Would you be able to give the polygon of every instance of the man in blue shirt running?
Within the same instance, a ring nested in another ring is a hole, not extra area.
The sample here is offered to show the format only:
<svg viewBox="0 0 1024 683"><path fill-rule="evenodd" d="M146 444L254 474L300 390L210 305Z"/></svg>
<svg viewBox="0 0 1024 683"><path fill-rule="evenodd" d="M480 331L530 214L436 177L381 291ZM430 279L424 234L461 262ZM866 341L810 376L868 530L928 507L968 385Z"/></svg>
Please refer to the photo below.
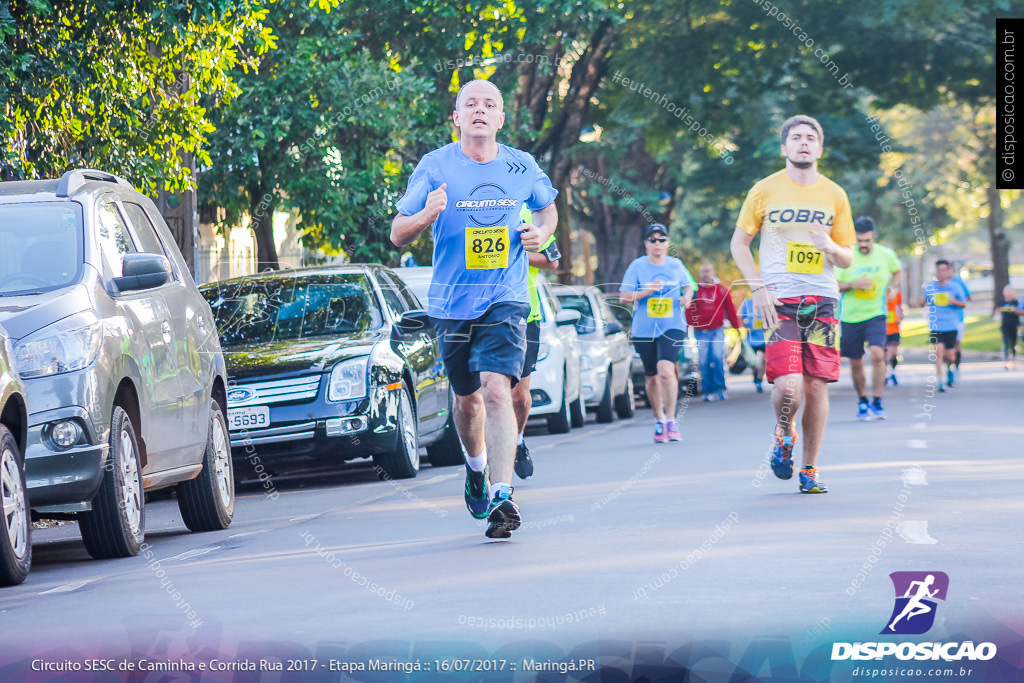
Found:
<svg viewBox="0 0 1024 683"><path fill-rule="evenodd" d="M557 225L556 191L531 154L497 143L496 137L505 120L502 94L489 81L477 80L468 82L458 93L453 119L461 139L425 155L413 173L392 224L391 241L401 248L413 242L430 225L434 242L433 277L429 292L429 312L441 344L445 368L456 397L454 415L457 428L467 452L466 504L474 518L488 518L487 538L507 538L522 524L519 509L512 500L510 487L517 434L511 391L522 373L526 348L526 327L530 308L527 284L528 252L539 252ZM532 222L520 222L523 203L533 212Z"/></svg>
<svg viewBox="0 0 1024 683"><path fill-rule="evenodd" d="M939 392L944 392L942 370L942 363L946 362L946 385L951 388L954 384L952 367L955 362L955 349L959 324L966 299L963 288L952 280L953 271L952 266L947 260L938 260L936 264L936 279L923 287L923 293L927 307L927 317L930 333L930 344L935 345L935 369Z"/></svg>

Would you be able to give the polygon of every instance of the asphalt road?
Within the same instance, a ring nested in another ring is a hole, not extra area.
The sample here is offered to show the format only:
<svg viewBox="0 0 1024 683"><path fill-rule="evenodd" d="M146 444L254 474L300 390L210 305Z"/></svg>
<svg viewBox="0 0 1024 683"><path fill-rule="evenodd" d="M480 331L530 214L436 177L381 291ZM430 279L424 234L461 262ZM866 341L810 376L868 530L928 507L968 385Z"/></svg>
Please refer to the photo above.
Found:
<svg viewBox="0 0 1024 683"><path fill-rule="evenodd" d="M927 640L998 641L1002 655L1018 651L1024 629L1024 588L1021 581L1024 462L1024 370L1008 373L998 362L965 362L959 387L933 397L929 366L901 365L900 386L887 394L888 421L857 422L848 371L831 391L832 412L819 465L829 494L800 495L795 480L777 481L765 464L773 425L767 395L755 395L748 375L730 379L729 401L681 405L682 443L654 445L650 410L630 420L586 427L563 436L548 436L540 424L527 431L537 473L514 490L525 524L509 541L491 542L463 507L461 468L423 468L416 479L381 483L368 465L330 474L273 477L274 496L251 484L240 491L233 525L224 532L193 534L186 531L173 500L154 500L147 506L148 554L121 560L91 561L73 524L34 532L34 569L24 585L0 590L0 680L66 680L32 673L32 661L57 662L95 657L157 661L306 661L317 673L209 673L204 680L339 680L326 664L394 656L429 663L435 675L454 658L533 657L546 661L578 656L624 671L622 680L635 680L640 662L665 663L666 652L686 649L705 680L728 680L738 661L752 674L762 669L783 681L798 671L821 680L852 680L849 663L818 663L836 641L878 641L895 602L890 571L942 571L951 579ZM484 675L463 673L453 679L470 680ZM948 680L996 680L969 675Z"/></svg>

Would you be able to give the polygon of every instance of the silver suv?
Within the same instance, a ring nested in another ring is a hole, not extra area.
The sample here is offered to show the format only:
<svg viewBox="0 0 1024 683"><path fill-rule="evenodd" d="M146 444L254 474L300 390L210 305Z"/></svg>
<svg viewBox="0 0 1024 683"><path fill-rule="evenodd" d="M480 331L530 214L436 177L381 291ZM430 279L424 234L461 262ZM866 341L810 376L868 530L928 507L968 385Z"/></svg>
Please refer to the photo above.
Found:
<svg viewBox="0 0 1024 683"><path fill-rule="evenodd" d="M87 550L96 558L136 555L145 537L145 492L177 484L177 499L185 524L193 531L225 529L231 522L234 506L234 485L225 413L225 367L210 308L198 291L170 233L154 204L124 180L103 172L75 169L54 180L1 182L0 187L0 321L11 337L17 372L25 387L29 409L25 464L30 505L38 518L77 518Z"/></svg>

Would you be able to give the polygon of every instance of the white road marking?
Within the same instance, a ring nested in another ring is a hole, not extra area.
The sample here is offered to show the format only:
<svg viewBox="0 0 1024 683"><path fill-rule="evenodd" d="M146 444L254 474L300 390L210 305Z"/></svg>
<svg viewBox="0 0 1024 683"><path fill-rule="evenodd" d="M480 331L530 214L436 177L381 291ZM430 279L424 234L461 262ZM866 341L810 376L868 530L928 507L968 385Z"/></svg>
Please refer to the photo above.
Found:
<svg viewBox="0 0 1024 683"><path fill-rule="evenodd" d="M906 542L914 544L935 544L939 542L928 534L928 522L921 520L907 520L898 523L896 531Z"/></svg>
<svg viewBox="0 0 1024 683"><path fill-rule="evenodd" d="M57 593L62 593L74 591L79 589L92 582L94 580L88 580L75 583L67 584L39 593L39 595L43 595Z"/></svg>
<svg viewBox="0 0 1024 683"><path fill-rule="evenodd" d="M911 449L926 449L928 446L928 442L925 440L913 440L907 440L907 447Z"/></svg>
<svg viewBox="0 0 1024 683"><path fill-rule="evenodd" d="M304 521L316 517L321 513L312 514L306 515L290 518L289 521L294 522Z"/></svg>
<svg viewBox="0 0 1024 683"><path fill-rule="evenodd" d="M222 547L220 546L213 546L215 547L188 550L178 555L167 558L165 561L180 560L190 559L204 555L219 549Z"/></svg>
<svg viewBox="0 0 1024 683"><path fill-rule="evenodd" d="M927 485L928 484L926 471L920 467L913 467L909 468L905 468L902 472L902 479L904 486L923 485Z"/></svg>
<svg viewBox="0 0 1024 683"><path fill-rule="evenodd" d="M240 533L229 536L228 538L237 538L249 536L256 535L269 532L269 528L260 530L245 532Z"/></svg>
<svg viewBox="0 0 1024 683"><path fill-rule="evenodd" d="M438 475L426 480L424 480L420 483L427 484L449 480L463 475L463 472L457 471L453 473Z"/></svg>

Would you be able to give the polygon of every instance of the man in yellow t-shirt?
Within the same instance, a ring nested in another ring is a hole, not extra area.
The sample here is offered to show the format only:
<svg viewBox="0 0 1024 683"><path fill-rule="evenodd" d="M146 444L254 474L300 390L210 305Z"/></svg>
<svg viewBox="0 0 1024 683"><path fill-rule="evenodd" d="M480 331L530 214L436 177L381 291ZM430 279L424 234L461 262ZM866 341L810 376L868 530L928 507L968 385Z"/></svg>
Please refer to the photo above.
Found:
<svg viewBox="0 0 1024 683"><path fill-rule="evenodd" d="M828 383L838 381L840 361L837 345L835 309L839 294L834 268L849 267L853 258L851 246L855 240L849 201L842 188L816 171L823 147L823 133L819 122L808 116L798 115L786 120L781 129L781 152L786 160L786 168L754 184L744 203L731 241L731 252L753 295L754 314L762 314L766 331L766 377L774 386L772 400L777 420L771 464L777 478L791 479L793 471L792 453L797 435L794 416L803 404L804 455L799 490L804 493L827 493L827 487L819 480L816 464L828 415ZM759 268L750 249L755 235L760 233Z"/></svg>

